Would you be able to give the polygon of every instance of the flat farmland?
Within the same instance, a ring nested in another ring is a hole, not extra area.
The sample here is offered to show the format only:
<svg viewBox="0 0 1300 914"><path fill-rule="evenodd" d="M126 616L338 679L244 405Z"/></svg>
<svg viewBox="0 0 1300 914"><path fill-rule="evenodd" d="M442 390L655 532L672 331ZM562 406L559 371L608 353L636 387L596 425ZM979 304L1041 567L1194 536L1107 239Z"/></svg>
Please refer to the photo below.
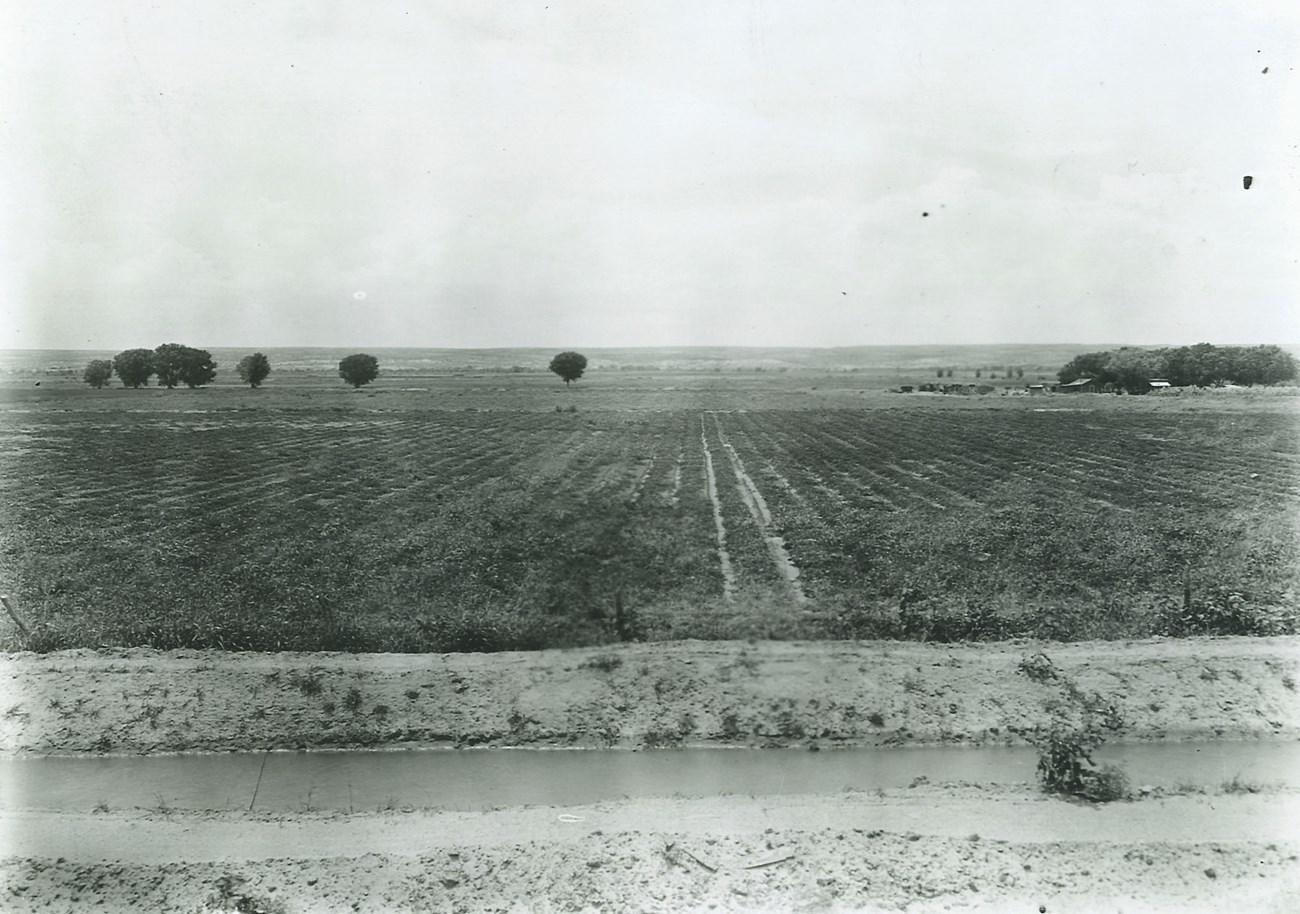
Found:
<svg viewBox="0 0 1300 914"><path fill-rule="evenodd" d="M37 632L29 643L5 622L4 648L135 646L279 650L425 651L522 649L678 638L884 638L975 640L1027 635L1064 640L1214 633L1294 633L1300 563L1300 432L1291 409L1216 401L1199 408L1153 398L931 398L873 395L850 407L843 389L819 401L816 380L756 381L740 408L717 379L639 385L636 409L613 409L613 390L588 398L509 378L476 383L478 408L448 408L449 390L330 391L66 391L8 397L0 439L4 583Z"/></svg>

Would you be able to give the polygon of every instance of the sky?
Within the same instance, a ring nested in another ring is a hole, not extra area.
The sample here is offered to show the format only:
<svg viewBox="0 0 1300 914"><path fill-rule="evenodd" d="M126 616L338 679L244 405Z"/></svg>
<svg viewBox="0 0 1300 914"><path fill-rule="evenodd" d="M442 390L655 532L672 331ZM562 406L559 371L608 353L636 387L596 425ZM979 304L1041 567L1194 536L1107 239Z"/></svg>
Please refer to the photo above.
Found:
<svg viewBox="0 0 1300 914"><path fill-rule="evenodd" d="M1140 344L1300 342L1300 5L1291 0L1092 0L1062 4L1014 0L758 0L354 2L275 0L190 4L107 0L9 0L0 16L0 348L121 348L171 342L213 346L468 346L837 345L1101 341Z"/></svg>

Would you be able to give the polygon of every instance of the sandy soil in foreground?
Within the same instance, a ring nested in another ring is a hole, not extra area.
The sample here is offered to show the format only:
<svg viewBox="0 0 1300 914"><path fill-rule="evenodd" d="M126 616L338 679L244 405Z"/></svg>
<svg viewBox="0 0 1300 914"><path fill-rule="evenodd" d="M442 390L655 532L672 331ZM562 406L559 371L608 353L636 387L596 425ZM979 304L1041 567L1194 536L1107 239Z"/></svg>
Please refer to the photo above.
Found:
<svg viewBox="0 0 1300 914"><path fill-rule="evenodd" d="M0 811L0 911L340 912L361 911L733 911L1288 912L1300 910L1300 792L1166 796L1094 807L1046 798L1033 789L974 785L829 795L646 799L564 808L517 808L474 813L418 810L352 815L316 814ZM1293 739L1300 735L1300 638L1049 645L684 643L499 655L242 655L141 651L13 654L0 658L0 752L17 755L391 745L633 746L674 744L859 745L1016 742L1018 731L1044 721L1060 683L1031 681L1017 669L1023 657L1043 649L1063 676L1118 703L1131 739Z"/></svg>
<svg viewBox="0 0 1300 914"><path fill-rule="evenodd" d="M424 811L359 815L171 814L134 812L64 815L29 812L0 815L13 856L0 861L0 903L6 911L606 911L1157 911L1292 911L1300 909L1300 794L1171 797L1093 808L1042 798L1025 789L926 788L877 795L640 800L567 808L536 808L470 813Z"/></svg>
<svg viewBox="0 0 1300 914"><path fill-rule="evenodd" d="M522 653L425 655L265 654L134 650L0 655L0 754L48 754L410 745L463 746L824 745L989 744L1021 741L1016 732L1046 721L1045 704L1059 697L1059 686L1032 682L1016 669L1023 658L1042 649L1079 687L1115 700L1127 724L1126 740L1300 738L1300 637L1260 639L1220 638L1042 645L1022 643L939 645L886 642L678 642Z"/></svg>

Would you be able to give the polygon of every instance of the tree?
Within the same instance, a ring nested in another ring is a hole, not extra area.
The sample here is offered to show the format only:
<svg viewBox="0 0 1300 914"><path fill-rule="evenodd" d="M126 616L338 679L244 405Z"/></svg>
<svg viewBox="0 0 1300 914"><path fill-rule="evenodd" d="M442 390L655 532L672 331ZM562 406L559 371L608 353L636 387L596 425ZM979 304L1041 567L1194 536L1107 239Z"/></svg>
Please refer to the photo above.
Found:
<svg viewBox="0 0 1300 914"><path fill-rule="evenodd" d="M269 375L271 368L269 361L264 354L257 352L242 358L237 365L237 373L242 381L249 384L251 388L258 388L263 380Z"/></svg>
<svg viewBox="0 0 1300 914"><path fill-rule="evenodd" d="M1260 345L1252 347L1238 349L1234 374L1236 383L1253 384L1272 384L1295 379L1297 372L1297 364L1295 358L1275 345Z"/></svg>
<svg viewBox="0 0 1300 914"><path fill-rule="evenodd" d="M379 368L378 361L374 356L362 353L358 353L346 357L339 362L339 376L356 389L374 380L379 375Z"/></svg>
<svg viewBox="0 0 1300 914"><path fill-rule="evenodd" d="M154 352L147 349L131 349L119 353L113 360L113 369L125 387L136 389L142 386L147 386L149 378L155 374Z"/></svg>
<svg viewBox="0 0 1300 914"><path fill-rule="evenodd" d="M1087 378L1104 381L1111 379L1103 378L1111 353L1107 351L1102 351L1082 354L1074 358L1057 373L1059 381L1066 384L1081 378Z"/></svg>
<svg viewBox="0 0 1300 914"><path fill-rule="evenodd" d="M159 384L171 389L179 383L183 383L192 388L200 387L214 379L216 372L216 367L209 352L180 344L170 343L158 346L154 351L154 364Z"/></svg>
<svg viewBox="0 0 1300 914"><path fill-rule="evenodd" d="M1148 389L1148 382L1153 378L1159 377L1158 353L1135 347L1124 347L1111 353L1106 365L1104 381L1112 381L1120 388L1131 394L1145 393Z"/></svg>
<svg viewBox="0 0 1300 914"><path fill-rule="evenodd" d="M170 343L159 345L154 351L154 368L157 375L159 385L171 389L180 383L180 375L184 348L181 344Z"/></svg>
<svg viewBox="0 0 1300 914"><path fill-rule="evenodd" d="M566 383L566 387L573 381L581 378L587 366L587 358L582 354L570 351L558 353L549 363L549 370L556 374Z"/></svg>
<svg viewBox="0 0 1300 914"><path fill-rule="evenodd" d="M113 361L102 360L93 360L88 363L83 373L83 381L96 389L100 389L107 385L111 379L113 372Z"/></svg>
<svg viewBox="0 0 1300 914"><path fill-rule="evenodd" d="M1207 342L1194 345L1159 349L1124 347L1114 351L1089 353L1077 356L1057 374L1065 384L1079 377L1090 377L1104 384L1110 383L1131 393L1145 392L1149 379L1163 378L1175 386L1208 386L1226 383L1249 385L1277 383L1294 379L1299 371L1294 357L1276 346L1233 346L1217 347Z"/></svg>
<svg viewBox="0 0 1300 914"><path fill-rule="evenodd" d="M180 380L192 389L200 387L211 382L216 377L216 365L208 351L184 347Z"/></svg>

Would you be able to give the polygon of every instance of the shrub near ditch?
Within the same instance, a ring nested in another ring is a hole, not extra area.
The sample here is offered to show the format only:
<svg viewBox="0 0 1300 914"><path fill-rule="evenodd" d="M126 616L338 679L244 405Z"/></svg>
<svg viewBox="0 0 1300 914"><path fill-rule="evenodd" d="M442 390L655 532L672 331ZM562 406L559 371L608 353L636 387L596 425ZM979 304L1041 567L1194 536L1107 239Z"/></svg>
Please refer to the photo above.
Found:
<svg viewBox="0 0 1300 914"><path fill-rule="evenodd" d="M1106 738L1094 721L1056 718L1045 732L1031 739L1038 749L1037 773L1044 788L1051 793L1077 797L1092 802L1110 802L1126 798L1131 791L1127 774L1116 765L1096 766L1091 753L1101 746Z"/></svg>
<svg viewBox="0 0 1300 914"><path fill-rule="evenodd" d="M1124 724L1117 707L1097 692L1085 693L1068 677L1063 675L1046 654L1040 652L1022 659L1016 671L1038 685L1053 686L1059 690L1059 696L1045 702L1053 715L1047 728L1036 728L1025 736L1038 750L1037 772L1040 783L1047 792L1097 803L1111 802L1129 797L1130 785L1126 774L1119 766L1109 765L1097 766L1092 755L1109 737L1122 731Z"/></svg>

